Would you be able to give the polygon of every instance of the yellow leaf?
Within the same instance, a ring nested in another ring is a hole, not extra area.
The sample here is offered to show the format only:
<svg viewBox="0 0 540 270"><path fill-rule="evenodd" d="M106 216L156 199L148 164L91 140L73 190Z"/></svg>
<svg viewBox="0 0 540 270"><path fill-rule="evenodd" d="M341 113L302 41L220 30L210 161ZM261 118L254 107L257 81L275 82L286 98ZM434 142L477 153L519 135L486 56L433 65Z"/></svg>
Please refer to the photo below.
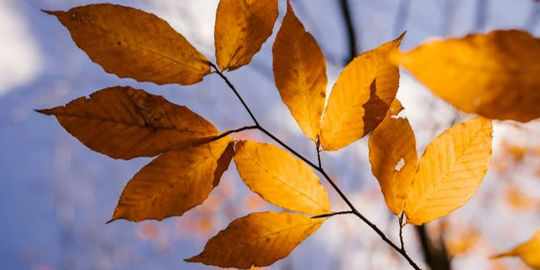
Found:
<svg viewBox="0 0 540 270"><path fill-rule="evenodd" d="M540 75L540 40L535 38L528 33L517 30L499 30L484 34L473 34L459 39L455 38L429 42L408 52L392 54L392 59L407 69L438 96L465 112L478 114L488 118L504 120L510 119L525 122L540 117Z"/></svg>
<svg viewBox="0 0 540 270"><path fill-rule="evenodd" d="M218 67L222 70L227 70L231 71L249 63L254 55L259 51L262 45L269 37L272 33L273 28L278 15L278 0L221 0L218 6L216 17L215 32L214 32L216 55Z"/></svg>
<svg viewBox="0 0 540 270"><path fill-rule="evenodd" d="M340 75L331 92L321 125L321 145L323 149L333 151L338 150L361 138L370 132L383 120L390 105L396 95L399 83L399 68L387 60L390 53L399 46L404 35L403 33L398 39L384 44L373 50L365 52L354 58L352 62L348 64Z"/></svg>
<svg viewBox="0 0 540 270"><path fill-rule="evenodd" d="M194 144L198 144L209 140L217 134L217 129L208 121L185 107L171 103L162 97L129 87L116 86L104 89L91 94L89 98L83 97L74 100L64 106L36 111L48 115L55 115L62 126L86 146L96 151L116 159L129 159L142 156L151 157L170 150L179 149Z"/></svg>
<svg viewBox="0 0 540 270"><path fill-rule="evenodd" d="M490 258L494 259L498 258L514 256L518 256L528 265L534 269L540 270L540 230L538 230L530 240L517 246L510 251L496 255Z"/></svg>
<svg viewBox="0 0 540 270"><path fill-rule="evenodd" d="M406 200L404 210L408 219L408 223L418 225L432 221L443 216L465 204L476 192L484 177L489 167L492 153L492 121L481 117L477 117L456 125L445 131L429 144L419 162L418 168Z"/></svg>
<svg viewBox="0 0 540 270"><path fill-rule="evenodd" d="M43 11L56 17L70 32L72 38L78 47L87 53L91 60L102 66L106 72L115 74L121 78L129 77L142 82L152 82L159 84L178 83L184 85L189 85L201 81L204 76L210 72L210 67L206 58L193 47L182 35L178 33L165 21L152 14L134 8L110 4L93 4L85 6L76 7L66 12L62 11Z"/></svg>
<svg viewBox="0 0 540 270"><path fill-rule="evenodd" d="M227 169L232 157L231 137L225 137L219 140L206 144L177 151L167 152L156 158L140 170L126 186L120 198L112 219L109 222L119 219L124 219L136 222L147 219L161 220L171 216L180 216L192 208L204 202L214 187L218 185L222 174Z"/></svg>
<svg viewBox="0 0 540 270"><path fill-rule="evenodd" d="M264 213L253 213L241 218L232 221L228 227L220 232L208 241L203 251L199 255L184 260L188 262L200 262L209 265L213 265L221 267L231 267L247 269L253 266L259 267L270 265L279 260L288 256L291 251L319 228L325 219L314 219L301 215L290 213L262 212Z"/></svg>
<svg viewBox="0 0 540 270"><path fill-rule="evenodd" d="M377 179L381 187L387 206L394 214L398 215L402 212L406 197L413 180L414 175L416 171L418 160L416 149L416 142L414 133L407 119L395 117L403 108L400 102L395 98L385 118L372 133L368 141L369 151L369 158L372 168L372 173Z"/></svg>
<svg viewBox="0 0 540 270"><path fill-rule="evenodd" d="M275 82L284 103L286 104L302 130L306 136L315 141L320 131L320 123L325 101L327 80L326 71L326 64L324 56L313 36L305 31L304 27L295 14L289 2L287 8L287 13L284 19L273 46L273 69Z"/></svg>
<svg viewBox="0 0 540 270"><path fill-rule="evenodd" d="M330 204L327 193L324 187L320 184L319 179L312 169L304 162L294 157L289 153L273 145L248 141L238 141L235 145L235 151L234 160L240 176L247 186L254 192L258 194L267 201L280 207L294 211L315 215L328 213L330 209Z"/></svg>

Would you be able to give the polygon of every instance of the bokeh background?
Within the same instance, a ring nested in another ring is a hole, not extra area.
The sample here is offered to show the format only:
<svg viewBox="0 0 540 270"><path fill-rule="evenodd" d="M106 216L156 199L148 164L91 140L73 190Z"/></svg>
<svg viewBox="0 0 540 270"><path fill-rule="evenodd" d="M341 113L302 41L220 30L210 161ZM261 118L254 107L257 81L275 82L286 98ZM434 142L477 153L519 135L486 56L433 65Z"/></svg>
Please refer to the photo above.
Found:
<svg viewBox="0 0 540 270"><path fill-rule="evenodd" d="M233 219L254 211L275 210L243 186L232 164L219 186L205 203L179 218L137 223L117 221L107 225L122 190L129 179L151 159L141 158L129 161L113 160L86 148L61 128L54 118L38 114L33 109L54 107L111 85L128 85L165 96L173 102L187 106L211 121L222 130L251 124L250 119L232 93L218 76L210 75L197 85L185 87L176 85L159 86L116 77L106 73L75 46L65 28L53 17L42 13L40 9L63 10L93 2L89 0L0 0L0 269L213 269L204 265L184 263L183 259L196 254L203 249L205 241L222 229ZM521 124L509 121L495 123L494 155L492 166L477 195L466 205L445 218L427 225L426 229L436 245L443 245L451 256L453 269L528 269L519 259L489 260L488 256L528 239L540 226L540 121ZM492 29L520 28L540 36L540 5L528 0L349 0L356 52L368 50L396 37L404 30L408 31L401 49L410 49L429 39L462 36L472 32L486 32ZM287 258L268 269L409 269L407 263L387 246L370 228L352 216L338 216L331 219ZM311 142L305 138L286 108L281 102L272 78L271 45L285 13L285 0L279 0L280 14L273 35L249 65L227 74L265 127L314 161L316 158ZM398 221L387 210L375 178L371 175L365 138L337 153L324 153L325 167L361 211L397 242ZM328 61L329 90L350 57L350 36L345 25L342 7L339 0L291 0L296 13L319 43ZM110 2L133 6L155 14L167 21L210 59L214 59L213 28L218 0L114 0ZM433 138L453 124L469 118L438 99L403 71L398 96L416 133L419 154ZM405 230L405 240L409 254L425 266L416 230L409 226ZM251 130L238 136L260 141L270 141L263 135ZM335 211L347 208L329 188Z"/></svg>

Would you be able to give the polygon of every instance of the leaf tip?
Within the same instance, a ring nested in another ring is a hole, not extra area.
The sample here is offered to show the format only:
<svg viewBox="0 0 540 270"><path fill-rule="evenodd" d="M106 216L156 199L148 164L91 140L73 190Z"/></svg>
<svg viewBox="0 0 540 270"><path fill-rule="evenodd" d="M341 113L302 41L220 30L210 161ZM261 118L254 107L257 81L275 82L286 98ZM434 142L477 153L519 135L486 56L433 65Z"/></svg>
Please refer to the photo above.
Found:
<svg viewBox="0 0 540 270"><path fill-rule="evenodd" d="M35 112L46 115L52 115L52 113L51 109L34 109Z"/></svg>
<svg viewBox="0 0 540 270"><path fill-rule="evenodd" d="M56 11L41 9L42 12L45 13L49 15L58 16L60 12L61 13L64 13L64 11Z"/></svg>

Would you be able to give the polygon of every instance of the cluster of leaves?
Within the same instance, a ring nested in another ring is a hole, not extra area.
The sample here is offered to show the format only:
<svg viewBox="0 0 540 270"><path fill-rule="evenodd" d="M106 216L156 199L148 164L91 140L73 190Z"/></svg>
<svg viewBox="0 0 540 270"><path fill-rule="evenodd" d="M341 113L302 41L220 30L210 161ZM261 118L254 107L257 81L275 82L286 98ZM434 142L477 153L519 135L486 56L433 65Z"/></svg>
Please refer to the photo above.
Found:
<svg viewBox="0 0 540 270"><path fill-rule="evenodd" d="M107 72L144 82L187 85L198 83L207 75L217 73L237 95L254 121L254 125L219 132L213 124L184 106L176 105L159 96L127 86L110 87L52 109L38 110L43 114L54 115L66 130L91 149L115 159L131 159L137 157L157 157L139 171L126 186L110 221L121 219L136 221L179 216L205 201L233 160L243 182L263 199L291 212L267 212L253 213L237 219L211 239L200 254L185 260L225 267L248 268L252 266L267 266L286 256L299 244L318 229L329 216L350 212L365 220L323 170L320 155L322 151L338 151L370 133L369 159L389 209L405 224L419 225L437 219L464 205L475 193L489 168L492 150L492 119L527 121L540 117L540 92L534 89L540 84L540 79L533 74L540 69L540 42L525 32L513 30L427 43L409 52L401 53L397 50L404 35L356 57L343 69L326 101L327 80L325 57L312 35L308 33L288 2L287 11L273 45L273 66L275 82L281 98L306 136L313 141L318 153L318 166L300 155L261 126L223 72L235 70L248 64L271 34L278 15L278 1L221 0L217 10L215 30L215 56L217 64L212 63L166 22L154 15L130 7L108 4L96 4L74 8L68 11L44 11L55 16L69 30L76 45ZM405 67L436 94L463 111L481 115L450 128L431 142L419 160L414 133L407 119L400 116L403 107L395 97L399 86L399 65ZM287 149L252 141L237 141L230 135L248 129L259 129ZM352 209L346 212L332 212L326 189L321 184L316 170L329 182ZM419 269L406 253L388 240L415 268ZM524 48L530 48L530 54L517 53ZM521 255L518 251L500 255Z"/></svg>

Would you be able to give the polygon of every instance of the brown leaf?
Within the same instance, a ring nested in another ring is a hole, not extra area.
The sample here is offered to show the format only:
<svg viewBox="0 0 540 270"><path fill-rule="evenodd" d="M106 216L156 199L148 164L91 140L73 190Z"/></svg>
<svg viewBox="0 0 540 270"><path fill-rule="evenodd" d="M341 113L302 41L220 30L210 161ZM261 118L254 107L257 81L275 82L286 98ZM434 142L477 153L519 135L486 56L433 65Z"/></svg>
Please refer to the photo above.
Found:
<svg viewBox="0 0 540 270"><path fill-rule="evenodd" d="M270 265L279 260L288 256L291 251L319 228L325 219L314 219L301 215L289 213L263 212L265 213L253 213L241 218L235 220L225 229L221 231L206 243L203 253L185 260L188 262L200 262L209 265L213 265L221 267L234 267L243 269L247 269L253 266L261 267Z"/></svg>
<svg viewBox="0 0 540 270"><path fill-rule="evenodd" d="M326 73L326 64L324 56L321 50L312 35L305 31L304 27L295 14L289 2L287 8L287 13L284 19L273 46L273 63L274 79L282 100L286 104L302 130L307 137L315 141L320 132L320 123L325 101L326 95L327 78Z"/></svg>
<svg viewBox="0 0 540 270"><path fill-rule="evenodd" d="M129 87L116 86L104 89L91 94L89 98L83 97L74 100L66 105L37 111L47 115L55 115L62 126L86 146L96 151L116 159L129 159L142 156L151 157L170 150L177 149L209 140L217 134L217 129L209 122L186 107L171 103L162 97Z"/></svg>
<svg viewBox="0 0 540 270"><path fill-rule="evenodd" d="M217 64L222 71L227 70L231 71L249 63L254 55L260 50L262 45L269 37L272 33L273 27L278 15L278 0L221 0L218 6L216 17L215 31L214 33Z"/></svg>
<svg viewBox="0 0 540 270"><path fill-rule="evenodd" d="M162 154L140 170L126 186L120 198L112 219L109 222L119 219L124 219L136 222L147 219L161 220L171 216L180 216L192 208L204 202L212 190L218 184L222 174L227 169L232 157L232 146L230 137L226 137L210 143L188 148L178 151L172 151Z"/></svg>
<svg viewBox="0 0 540 270"><path fill-rule="evenodd" d="M165 21L152 14L134 8L110 4L93 4L85 6L75 7L66 12L62 11L43 11L56 17L70 32L72 38L78 47L85 51L92 60L103 67L106 72L115 74L121 78L129 77L142 82L146 81L158 84L178 83L184 85L189 85L201 81L204 76L210 72L210 67L206 58L193 47L182 35L178 33Z"/></svg>

